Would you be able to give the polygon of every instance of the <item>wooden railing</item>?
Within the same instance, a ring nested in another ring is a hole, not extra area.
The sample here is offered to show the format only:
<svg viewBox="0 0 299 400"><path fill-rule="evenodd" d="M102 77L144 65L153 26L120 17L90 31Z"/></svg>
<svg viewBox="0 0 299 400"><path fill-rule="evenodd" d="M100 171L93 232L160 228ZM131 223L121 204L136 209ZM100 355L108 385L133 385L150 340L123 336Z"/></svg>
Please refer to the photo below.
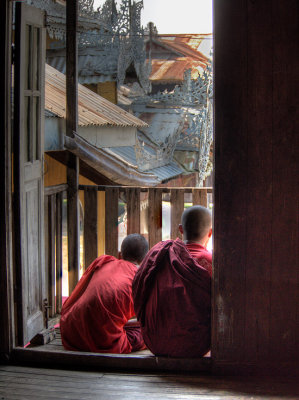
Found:
<svg viewBox="0 0 299 400"><path fill-rule="evenodd" d="M84 264L86 268L98 255L98 238L97 215L98 211L97 206L97 191L105 191L105 254L118 256L118 209L120 196L126 204L127 214L127 234L136 233L145 233L141 231L141 207L142 201L141 197L146 198L147 206L147 224L148 230L147 235L150 247L162 240L162 205L163 195L167 194L168 196L171 208L171 226L170 237L175 238L179 236L178 227L184 207L185 200L184 199L185 194L189 194L192 204L208 205L208 193L212 193L212 188L148 188L132 187L92 186L80 185L79 189L84 191Z"/></svg>
<svg viewBox="0 0 299 400"><path fill-rule="evenodd" d="M103 243L101 253L118 256L119 247L119 204L125 205L126 223L126 234L137 233L143 234L147 237L150 247L162 240L162 225L163 221L162 208L163 201L170 205L170 223L169 238L175 238L180 236L178 229L184 207L187 203L195 205L199 204L208 207L208 195L213 192L211 188L151 188L108 186L94 186L80 185L78 189L84 193L83 202L84 206L83 213L83 247L84 251L83 264L83 270L99 255L99 242ZM63 247L66 247L67 238L63 236L62 228L63 224L62 215L63 194L67 191L67 185L59 185L45 188L45 235L46 283L50 318L60 313L62 305ZM104 192L104 201L100 204L105 210L99 210L98 192ZM97 217L99 213L103 214L103 221ZM98 222L102 225L102 229L98 226ZM63 272L67 271L66 264Z"/></svg>

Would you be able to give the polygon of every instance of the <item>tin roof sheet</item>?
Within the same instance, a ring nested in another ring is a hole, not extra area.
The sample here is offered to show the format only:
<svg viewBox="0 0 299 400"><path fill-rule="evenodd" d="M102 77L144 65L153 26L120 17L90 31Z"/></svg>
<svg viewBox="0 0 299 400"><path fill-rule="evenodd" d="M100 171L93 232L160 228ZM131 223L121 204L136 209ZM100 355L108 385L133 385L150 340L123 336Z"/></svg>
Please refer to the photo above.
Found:
<svg viewBox="0 0 299 400"><path fill-rule="evenodd" d="M80 84L78 84L78 122L79 126L87 126L91 125L106 126L122 126L147 127L146 123L112 103ZM65 118L66 116L66 110L65 106L66 102L66 76L46 63L45 96L45 108L60 117Z"/></svg>

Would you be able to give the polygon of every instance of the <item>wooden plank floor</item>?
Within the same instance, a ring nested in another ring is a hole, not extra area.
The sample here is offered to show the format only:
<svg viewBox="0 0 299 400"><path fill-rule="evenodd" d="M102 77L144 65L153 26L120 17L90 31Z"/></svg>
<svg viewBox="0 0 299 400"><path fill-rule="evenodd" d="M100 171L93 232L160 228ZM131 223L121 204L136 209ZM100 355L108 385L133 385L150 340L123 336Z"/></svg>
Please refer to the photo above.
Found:
<svg viewBox="0 0 299 400"><path fill-rule="evenodd" d="M262 399L266 400L273 399L299 400L299 394L298 383L294 380L284 378L282 379L268 380L243 378L217 377L195 375L151 374L74 371L69 370L36 368L6 365L0 365L0 400L38 399L45 400L61 399L84 400L105 400L116 399L129 400L142 400L146 399L161 400L171 399L192 400L198 399L207 400L221 400L236 399L243 400Z"/></svg>

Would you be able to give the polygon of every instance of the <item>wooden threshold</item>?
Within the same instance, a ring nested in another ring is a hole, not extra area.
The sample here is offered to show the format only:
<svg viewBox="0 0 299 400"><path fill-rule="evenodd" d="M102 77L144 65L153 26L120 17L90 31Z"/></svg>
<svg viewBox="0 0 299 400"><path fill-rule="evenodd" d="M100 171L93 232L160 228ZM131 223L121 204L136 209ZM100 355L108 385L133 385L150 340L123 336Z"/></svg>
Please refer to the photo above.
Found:
<svg viewBox="0 0 299 400"><path fill-rule="evenodd" d="M62 345L59 329L56 329L56 338L51 342L45 345L26 347L28 348L17 347L12 351L9 362L21 364L30 364L50 366L58 366L82 368L98 368L120 370L160 371L173 371L180 372L184 371L201 372L211 372L211 357L195 358L179 358L157 357L147 350L126 354L98 353L71 351L65 350Z"/></svg>
<svg viewBox="0 0 299 400"><path fill-rule="evenodd" d="M201 372L211 372L211 357L206 357L195 359L186 359L161 357L157 357L153 355L117 354L112 354L81 352L61 350L42 350L41 347L35 348L25 348L18 347L12 350L10 363L43 365L52 366L64 366L80 368L94 367L106 369L126 370L155 371L173 371L180 372L184 371Z"/></svg>

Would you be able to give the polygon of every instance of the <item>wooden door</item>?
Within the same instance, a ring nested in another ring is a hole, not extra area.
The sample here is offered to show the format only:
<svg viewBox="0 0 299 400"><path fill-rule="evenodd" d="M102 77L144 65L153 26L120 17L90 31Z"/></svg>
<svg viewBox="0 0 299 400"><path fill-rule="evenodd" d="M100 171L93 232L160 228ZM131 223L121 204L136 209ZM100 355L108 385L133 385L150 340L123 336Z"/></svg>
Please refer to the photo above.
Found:
<svg viewBox="0 0 299 400"><path fill-rule="evenodd" d="M43 161L44 109L45 36L44 21L44 12L23 3L16 3L15 43L15 93L14 97L15 105L14 134L15 200L15 248L17 314L18 336L17 344L22 345L26 344L37 332L44 328L43 308L44 290L44 257L43 228Z"/></svg>

